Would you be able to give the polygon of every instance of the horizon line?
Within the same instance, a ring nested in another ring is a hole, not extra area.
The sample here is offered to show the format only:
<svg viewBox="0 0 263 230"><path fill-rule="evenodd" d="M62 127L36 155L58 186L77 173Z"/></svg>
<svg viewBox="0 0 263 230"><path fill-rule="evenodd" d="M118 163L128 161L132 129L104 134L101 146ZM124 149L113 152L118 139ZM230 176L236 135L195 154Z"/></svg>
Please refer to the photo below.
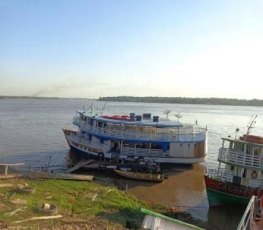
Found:
<svg viewBox="0 0 263 230"><path fill-rule="evenodd" d="M235 100L241 100L250 101L254 100L263 101L263 99L256 99L258 98L248 99L229 98L217 97L194 97L176 96L122 96L105 96L96 98L80 97L63 97L45 96L24 96L4 95L0 95L0 99L5 98L32 98L39 99L84 99L93 100L97 100L105 98L116 98L120 97L141 98L176 98L195 99L216 99Z"/></svg>

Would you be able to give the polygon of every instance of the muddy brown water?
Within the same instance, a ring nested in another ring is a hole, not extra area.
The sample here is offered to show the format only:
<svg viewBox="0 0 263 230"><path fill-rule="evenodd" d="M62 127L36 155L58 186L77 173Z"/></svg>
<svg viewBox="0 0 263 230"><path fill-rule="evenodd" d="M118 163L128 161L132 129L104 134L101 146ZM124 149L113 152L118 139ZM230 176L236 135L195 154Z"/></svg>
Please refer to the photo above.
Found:
<svg viewBox="0 0 263 230"><path fill-rule="evenodd" d="M197 164L190 167L184 168L180 168L174 171L167 172L168 177L169 178L160 183L156 183L132 180L121 179L117 179L116 182L119 187L126 189L129 194L133 195L139 199L150 203L159 204L166 206L167 210L171 210L174 212L183 212L191 215L195 219L199 220L203 223L206 223L205 228L208 229L228 230L236 229L245 209L244 205L239 207L230 205L231 206L209 207L205 185L203 176L206 168L201 164Z"/></svg>
<svg viewBox="0 0 263 230"><path fill-rule="evenodd" d="M126 188L127 188L127 192L146 202L153 203L161 204L174 211L189 212L201 219L206 220L206 215L202 216L209 208L206 196L206 192L205 187L203 176L204 170L204 166L200 165L194 165L193 167L184 169L180 169L174 172L170 172L166 173L169 178L160 183L156 183L122 179L118 180L118 183ZM202 215L200 215L200 210L202 210Z"/></svg>

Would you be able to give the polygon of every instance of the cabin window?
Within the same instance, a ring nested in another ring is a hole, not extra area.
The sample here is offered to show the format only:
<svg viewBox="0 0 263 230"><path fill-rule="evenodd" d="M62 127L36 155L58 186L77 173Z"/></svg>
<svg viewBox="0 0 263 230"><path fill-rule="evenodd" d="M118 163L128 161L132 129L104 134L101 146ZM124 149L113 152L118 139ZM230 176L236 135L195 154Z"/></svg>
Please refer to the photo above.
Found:
<svg viewBox="0 0 263 230"><path fill-rule="evenodd" d="M234 145L233 149L238 150L244 151L244 144L242 143L234 143Z"/></svg>
<svg viewBox="0 0 263 230"><path fill-rule="evenodd" d="M230 169L231 169L232 172L234 170L234 166L232 165Z"/></svg>
<svg viewBox="0 0 263 230"><path fill-rule="evenodd" d="M93 119L91 118L88 119L88 124L92 126L93 124Z"/></svg>
<svg viewBox="0 0 263 230"><path fill-rule="evenodd" d="M153 149L162 149L162 146L159 144L152 144L151 147Z"/></svg>
<svg viewBox="0 0 263 230"><path fill-rule="evenodd" d="M255 147L254 153L257 155L261 153L261 149L258 145L257 147Z"/></svg>
<svg viewBox="0 0 263 230"><path fill-rule="evenodd" d="M247 146L246 150L247 154L252 154L252 150L253 146L251 145L247 145Z"/></svg>
<svg viewBox="0 0 263 230"><path fill-rule="evenodd" d="M149 148L150 147L149 143L139 143L138 145L137 143L137 148Z"/></svg>
<svg viewBox="0 0 263 230"><path fill-rule="evenodd" d="M111 151L119 153L120 151L119 142L112 142L112 144Z"/></svg>
<svg viewBox="0 0 263 230"><path fill-rule="evenodd" d="M123 146L125 147L129 147L134 148L135 147L135 143L125 142L123 142Z"/></svg>
<svg viewBox="0 0 263 230"><path fill-rule="evenodd" d="M245 168L242 176L244 177L242 178L246 178L246 176L247 170Z"/></svg>

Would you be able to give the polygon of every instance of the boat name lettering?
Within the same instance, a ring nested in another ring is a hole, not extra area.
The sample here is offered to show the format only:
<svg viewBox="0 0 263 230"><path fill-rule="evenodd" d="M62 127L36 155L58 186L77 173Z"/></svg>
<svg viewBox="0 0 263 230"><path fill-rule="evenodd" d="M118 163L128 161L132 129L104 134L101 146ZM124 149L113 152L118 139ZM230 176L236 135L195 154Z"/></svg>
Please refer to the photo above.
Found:
<svg viewBox="0 0 263 230"><path fill-rule="evenodd" d="M252 189L240 187L232 184L225 183L212 180L211 180L209 184L209 187L219 191L226 192L235 195L246 197L251 197L254 193L254 191Z"/></svg>

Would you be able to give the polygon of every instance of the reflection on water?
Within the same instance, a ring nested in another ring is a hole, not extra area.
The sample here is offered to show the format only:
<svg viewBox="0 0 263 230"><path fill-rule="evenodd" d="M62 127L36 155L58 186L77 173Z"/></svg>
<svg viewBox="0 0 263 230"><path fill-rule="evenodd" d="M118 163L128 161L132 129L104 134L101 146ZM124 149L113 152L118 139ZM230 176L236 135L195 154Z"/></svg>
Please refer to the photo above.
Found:
<svg viewBox="0 0 263 230"><path fill-rule="evenodd" d="M237 227L239 223L246 208L245 206L229 205L224 205L226 206L222 206L212 207L210 208L208 214L208 223L212 224L210 225L215 227L214 228L214 229L227 230L237 229Z"/></svg>
<svg viewBox="0 0 263 230"><path fill-rule="evenodd" d="M171 208L175 211L182 211L187 212L191 214L195 217L203 220L207 220L207 216L208 204L206 197L206 193L203 175L204 170L204 166L200 165L195 165L191 168L183 171L183 169L178 172L172 172L168 173L168 178L161 183L152 184L152 186L144 186L142 185L131 187L129 185L128 192L145 201L152 203L158 203L164 205L168 208Z"/></svg>

